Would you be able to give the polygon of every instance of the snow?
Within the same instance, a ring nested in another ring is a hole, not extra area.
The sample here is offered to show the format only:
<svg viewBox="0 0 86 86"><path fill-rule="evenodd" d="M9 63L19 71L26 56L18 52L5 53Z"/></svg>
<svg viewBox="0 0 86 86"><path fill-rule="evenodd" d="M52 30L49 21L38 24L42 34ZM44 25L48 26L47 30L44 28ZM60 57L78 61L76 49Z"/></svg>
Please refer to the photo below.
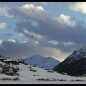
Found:
<svg viewBox="0 0 86 86"><path fill-rule="evenodd" d="M81 58L86 58L86 48L82 48L80 49L79 49L75 51L69 56L68 55L68 59L71 60L67 62L69 63L72 62Z"/></svg>
<svg viewBox="0 0 86 86"><path fill-rule="evenodd" d="M14 65L12 66L16 68L17 66L19 69L18 74L19 72L19 77L18 75L14 76L2 74L0 72L0 84L86 84L86 77L77 77L66 75L61 74L56 72L51 69L49 70L50 69L47 70L43 68L37 67L38 66L34 67L30 65L26 65L21 63L18 64L20 65ZM42 61L41 63L41 59L40 61L36 59L41 66ZM43 63L46 63L46 60L43 60ZM5 64L2 62L0 62L0 64ZM50 62L50 57L48 59ZM53 64L51 63L52 64L47 64L49 65ZM9 61L8 59L7 61ZM49 72L50 71L52 72Z"/></svg>
<svg viewBox="0 0 86 86"><path fill-rule="evenodd" d="M25 64L33 65L36 64L36 66L41 67L45 69L51 69L55 67L57 64L58 66L59 61L56 60L50 57L45 57L38 55L34 55L36 56L29 57L23 60Z"/></svg>
<svg viewBox="0 0 86 86"><path fill-rule="evenodd" d="M44 83L49 84L75 84L73 83L78 84L76 83L84 84L85 83L86 85L86 77L77 77L65 75L63 75L59 73L55 72L51 73L52 72L46 72L49 70L45 70L41 68L35 67L33 67L29 65L20 64L16 66L20 67L19 68L19 73L18 71L19 75L20 76L10 76L2 74L0 74L0 80L0 84L46 84ZM9 78L12 80L1 80L3 78ZM37 70L36 72L32 71L30 71L30 68ZM19 80L13 80L15 78L19 78ZM47 79L45 80L43 82L43 79Z"/></svg>

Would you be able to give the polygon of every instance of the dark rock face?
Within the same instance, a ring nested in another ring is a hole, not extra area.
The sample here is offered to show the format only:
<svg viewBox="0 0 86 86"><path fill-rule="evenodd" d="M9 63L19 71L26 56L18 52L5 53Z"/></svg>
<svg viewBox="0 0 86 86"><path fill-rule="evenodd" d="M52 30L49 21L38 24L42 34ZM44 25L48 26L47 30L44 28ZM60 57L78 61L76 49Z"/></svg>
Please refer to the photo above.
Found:
<svg viewBox="0 0 86 86"><path fill-rule="evenodd" d="M53 70L63 74L65 74L65 73L72 76L84 76L86 73L86 59L85 54L86 56L86 51L83 50L81 48L79 51L80 52L74 51L72 55L71 55L66 59L62 62L60 63L56 66L55 66ZM83 51L81 53L81 49ZM75 54L80 53L77 55ZM74 56L74 57L73 58L73 56ZM70 57L70 58L69 59L69 57Z"/></svg>

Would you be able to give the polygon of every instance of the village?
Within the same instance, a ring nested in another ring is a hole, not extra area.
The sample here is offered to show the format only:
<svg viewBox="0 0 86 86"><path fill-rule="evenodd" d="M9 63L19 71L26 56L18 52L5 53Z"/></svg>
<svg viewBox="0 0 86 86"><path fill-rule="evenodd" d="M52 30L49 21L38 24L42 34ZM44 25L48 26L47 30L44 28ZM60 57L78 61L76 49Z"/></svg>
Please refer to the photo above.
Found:
<svg viewBox="0 0 86 86"><path fill-rule="evenodd" d="M15 60L8 59L4 58L2 58L1 54L0 56L0 73L13 76L15 75L18 76L20 74L17 73L19 69L17 66L19 63L19 61Z"/></svg>

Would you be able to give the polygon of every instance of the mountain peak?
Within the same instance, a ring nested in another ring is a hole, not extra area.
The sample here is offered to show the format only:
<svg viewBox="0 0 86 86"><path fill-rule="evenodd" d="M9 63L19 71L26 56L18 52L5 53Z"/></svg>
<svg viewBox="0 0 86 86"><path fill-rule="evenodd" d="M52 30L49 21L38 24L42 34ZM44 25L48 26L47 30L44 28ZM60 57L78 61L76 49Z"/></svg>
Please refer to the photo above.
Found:
<svg viewBox="0 0 86 86"><path fill-rule="evenodd" d="M73 60L77 60L82 58L86 58L86 48L81 48L81 49L74 51L69 57L68 55L68 59Z"/></svg>

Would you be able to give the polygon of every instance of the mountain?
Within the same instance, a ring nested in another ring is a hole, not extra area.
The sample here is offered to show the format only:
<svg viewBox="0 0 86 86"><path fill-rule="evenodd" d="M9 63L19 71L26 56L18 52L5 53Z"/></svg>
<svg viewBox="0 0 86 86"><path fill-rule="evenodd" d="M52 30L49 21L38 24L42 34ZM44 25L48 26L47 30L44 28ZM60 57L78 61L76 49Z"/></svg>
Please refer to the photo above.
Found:
<svg viewBox="0 0 86 86"><path fill-rule="evenodd" d="M62 62L58 64L58 65L53 68L53 70L58 72L61 73L65 73L72 76L82 76L86 75L86 48L83 48L79 49L80 50L75 51Z"/></svg>
<svg viewBox="0 0 86 86"><path fill-rule="evenodd" d="M50 57L45 57L38 55L34 55L36 56L32 56L22 60L23 63L27 65L30 65L40 67L46 69L52 69L60 62Z"/></svg>

